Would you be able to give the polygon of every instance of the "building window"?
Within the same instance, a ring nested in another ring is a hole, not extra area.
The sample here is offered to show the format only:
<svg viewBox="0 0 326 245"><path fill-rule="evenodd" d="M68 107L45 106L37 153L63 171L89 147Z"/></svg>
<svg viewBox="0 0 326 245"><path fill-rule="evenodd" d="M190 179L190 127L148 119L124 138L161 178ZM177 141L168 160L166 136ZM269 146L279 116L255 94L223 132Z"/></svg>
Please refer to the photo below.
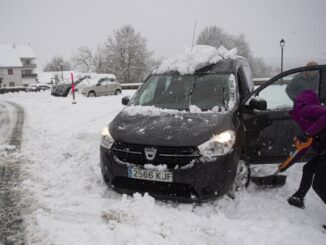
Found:
<svg viewBox="0 0 326 245"><path fill-rule="evenodd" d="M31 64L32 64L31 61L31 59L21 59L22 62L24 66L27 65L27 66Z"/></svg>
<svg viewBox="0 0 326 245"><path fill-rule="evenodd" d="M14 87L15 86L15 82L9 82L9 87Z"/></svg>
<svg viewBox="0 0 326 245"><path fill-rule="evenodd" d="M11 69L8 69L8 75L13 75L14 73L13 74L13 69L9 68Z"/></svg>
<svg viewBox="0 0 326 245"><path fill-rule="evenodd" d="M22 74L24 75L28 75L32 74L32 70L22 70Z"/></svg>

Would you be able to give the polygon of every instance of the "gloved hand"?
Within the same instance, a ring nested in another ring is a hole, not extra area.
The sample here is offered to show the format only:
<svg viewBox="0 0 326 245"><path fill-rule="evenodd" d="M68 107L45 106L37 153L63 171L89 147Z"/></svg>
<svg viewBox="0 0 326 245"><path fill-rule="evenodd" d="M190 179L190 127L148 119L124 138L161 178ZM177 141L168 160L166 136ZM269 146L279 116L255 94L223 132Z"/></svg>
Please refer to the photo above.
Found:
<svg viewBox="0 0 326 245"><path fill-rule="evenodd" d="M310 136L306 134L303 134L295 137L301 142L307 142L308 140L311 136Z"/></svg>

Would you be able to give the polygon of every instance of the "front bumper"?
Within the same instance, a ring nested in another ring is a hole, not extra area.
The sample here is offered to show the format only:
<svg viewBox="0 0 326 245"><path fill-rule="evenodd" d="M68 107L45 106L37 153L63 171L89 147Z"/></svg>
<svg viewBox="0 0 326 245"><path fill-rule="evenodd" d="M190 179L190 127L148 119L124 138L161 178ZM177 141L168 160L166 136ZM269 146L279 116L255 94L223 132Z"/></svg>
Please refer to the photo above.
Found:
<svg viewBox="0 0 326 245"><path fill-rule="evenodd" d="M164 182L144 180L134 179L128 177L128 164L119 163L113 153L113 152L101 146L100 151L101 171L105 183L119 193L125 193L131 195L136 192L141 193L148 193L156 199L177 201L182 202L200 202L210 200L228 193L232 186L236 173L239 157L235 152L218 157L212 161L206 162L199 160L191 167L186 169L169 169L168 171L173 173L173 182ZM143 166L135 166L141 168Z"/></svg>

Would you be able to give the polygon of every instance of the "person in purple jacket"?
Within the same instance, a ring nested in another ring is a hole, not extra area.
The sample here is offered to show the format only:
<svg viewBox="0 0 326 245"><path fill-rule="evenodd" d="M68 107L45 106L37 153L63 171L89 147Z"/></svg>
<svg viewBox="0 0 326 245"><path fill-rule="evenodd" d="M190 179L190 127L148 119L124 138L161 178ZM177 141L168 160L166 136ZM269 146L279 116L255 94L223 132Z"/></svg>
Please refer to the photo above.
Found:
<svg viewBox="0 0 326 245"><path fill-rule="evenodd" d="M316 153L311 160L306 163L303 168L303 172L301 182L299 188L288 200L289 204L300 208L304 208L304 198L311 186L323 201L326 203L326 107L321 105L318 95L312 90L305 90L296 95L294 106L292 111L290 111L290 115L294 120L298 124L305 134L304 136L300 137L302 141L306 141L308 137L313 137L313 143L312 147L314 152Z"/></svg>

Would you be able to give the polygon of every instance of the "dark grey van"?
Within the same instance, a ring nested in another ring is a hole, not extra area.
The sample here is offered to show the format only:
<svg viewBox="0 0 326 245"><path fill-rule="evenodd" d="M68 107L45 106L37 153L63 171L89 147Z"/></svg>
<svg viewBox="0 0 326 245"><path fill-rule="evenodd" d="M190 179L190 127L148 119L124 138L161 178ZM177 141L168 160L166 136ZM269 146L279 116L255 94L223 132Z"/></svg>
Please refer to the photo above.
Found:
<svg viewBox="0 0 326 245"><path fill-rule="evenodd" d="M246 187L250 179L249 164L276 163L284 159L293 148L291 139L301 132L288 115L293 103L286 95L287 82L297 73L314 70L319 73L316 89L324 101L326 97L326 84L321 78L325 79L325 66L304 67L291 70L276 76L254 91L254 86L247 60L241 57L230 59L224 59L215 64L209 65L198 70L193 74L180 75L177 71L150 75L132 98L123 98L122 103L127 106L123 109L102 133L101 148L101 169L105 183L118 192L130 194L137 192L148 193L158 199L197 202L210 199Z"/></svg>

